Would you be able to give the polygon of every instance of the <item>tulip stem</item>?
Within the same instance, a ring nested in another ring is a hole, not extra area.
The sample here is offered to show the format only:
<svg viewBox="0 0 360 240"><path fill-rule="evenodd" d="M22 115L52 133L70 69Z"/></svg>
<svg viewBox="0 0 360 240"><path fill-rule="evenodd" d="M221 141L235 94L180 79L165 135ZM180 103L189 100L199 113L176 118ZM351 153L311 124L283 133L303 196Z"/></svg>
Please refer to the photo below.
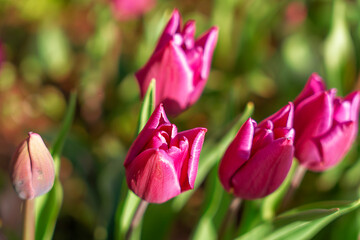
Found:
<svg viewBox="0 0 360 240"><path fill-rule="evenodd" d="M285 209L290 203L292 199L295 192L300 185L302 181L307 170L306 168L301 165L298 165L296 169L293 177L289 188L283 200L281 210Z"/></svg>
<svg viewBox="0 0 360 240"><path fill-rule="evenodd" d="M228 227L229 223L232 222L235 215L238 211L241 205L242 199L237 197L233 198L230 204L225 216L223 220L219 231L218 238L219 240L224 239L224 236Z"/></svg>
<svg viewBox="0 0 360 240"><path fill-rule="evenodd" d="M24 201L24 207L23 211L24 215L23 224L23 240L34 240L35 238L35 200L33 199L29 199Z"/></svg>
<svg viewBox="0 0 360 240"><path fill-rule="evenodd" d="M142 219L146 209L148 205L148 202L144 201L146 200L141 200L134 215L128 230L125 237L126 240L129 240L134 229L136 229L139 224L140 223Z"/></svg>

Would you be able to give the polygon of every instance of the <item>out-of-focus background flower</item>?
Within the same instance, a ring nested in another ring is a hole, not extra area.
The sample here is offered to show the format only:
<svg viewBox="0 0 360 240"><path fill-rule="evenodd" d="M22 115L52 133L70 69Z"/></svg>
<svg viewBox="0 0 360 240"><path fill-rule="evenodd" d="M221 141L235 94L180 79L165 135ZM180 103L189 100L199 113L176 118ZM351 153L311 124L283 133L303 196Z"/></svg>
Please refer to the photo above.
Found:
<svg viewBox="0 0 360 240"><path fill-rule="evenodd" d="M10 183L8 164L16 147L29 131L39 132L50 147L66 109L68 96L74 88L78 91L77 111L74 123L64 149L60 176L64 191L64 200L53 239L107 239L113 236L113 219L119 198L125 155L136 134L136 126L140 105L139 90L133 73L144 65L153 51L157 40L173 9L178 8L184 20L196 19L197 33L202 33L213 25L219 26L219 39L214 55L210 77L200 100L184 113L172 120L182 130L197 127L208 127L207 138L220 137L241 112L248 101L255 102L254 120L259 121L294 99L301 90L312 72L317 72L326 80L328 87L336 87L339 95L343 96L360 87L360 1L336 0L332 1L238 0L185 0L129 1L140 6L129 8L125 0L103 1L30 0L16 1L5 0L0 3L0 222L0 239L20 239L21 225L20 201ZM324 173L308 173L295 197L294 206L318 200L357 199L359 195L360 175L359 148L357 142L344 161L337 167ZM204 198L204 188L199 188L179 215L169 217L160 205L151 205L145 216L143 239L151 239L152 234L171 239L185 239L189 237L199 217ZM334 222L318 235L318 239L337 239L345 234L352 234L359 230L360 212L354 212Z"/></svg>

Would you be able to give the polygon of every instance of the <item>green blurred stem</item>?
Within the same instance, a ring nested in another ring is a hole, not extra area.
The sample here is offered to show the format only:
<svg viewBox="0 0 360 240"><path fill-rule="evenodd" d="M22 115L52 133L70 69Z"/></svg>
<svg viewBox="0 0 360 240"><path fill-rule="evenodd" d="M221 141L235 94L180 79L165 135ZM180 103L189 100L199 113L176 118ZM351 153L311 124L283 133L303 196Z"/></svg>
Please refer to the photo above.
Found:
<svg viewBox="0 0 360 240"><path fill-rule="evenodd" d="M218 238L219 240L224 239L225 234L229 224L233 221L235 215L238 211L241 205L242 199L237 197L235 197L231 202L225 216L223 220L219 231Z"/></svg>
<svg viewBox="0 0 360 240"><path fill-rule="evenodd" d="M24 201L24 209L23 236L23 240L34 240L35 234L35 200L33 199L29 199Z"/></svg>
<svg viewBox="0 0 360 240"><path fill-rule="evenodd" d="M307 169L300 164L299 164L296 169L294 175L292 179L291 184L283 200L282 205L280 209L280 212L284 210L290 203L292 199L295 192L300 185L302 181L307 170Z"/></svg>
<svg viewBox="0 0 360 240"><path fill-rule="evenodd" d="M139 204L131 222L130 226L126 234L126 235L125 239L128 240L131 238L131 235L134 229L136 229L139 224L142 220L144 214L148 205L148 202L144 201L146 200L141 200L140 204Z"/></svg>

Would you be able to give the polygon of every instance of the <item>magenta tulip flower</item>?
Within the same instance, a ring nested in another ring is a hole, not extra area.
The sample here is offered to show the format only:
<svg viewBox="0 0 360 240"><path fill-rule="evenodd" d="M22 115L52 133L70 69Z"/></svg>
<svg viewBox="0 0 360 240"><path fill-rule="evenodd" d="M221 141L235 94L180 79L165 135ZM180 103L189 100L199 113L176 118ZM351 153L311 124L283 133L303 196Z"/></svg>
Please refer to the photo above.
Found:
<svg viewBox="0 0 360 240"><path fill-rule="evenodd" d="M163 103L166 112L172 115L177 115L189 107L197 101L201 95L207 81L210 69L213 52L217 42L218 32L217 27L213 27L197 39L194 39L195 31L195 21L190 20L181 29L181 18L177 9L172 12L172 16L160 38L155 50L146 65L135 74L139 84L141 93L141 97L144 97L150 82L154 78L156 81L156 104Z"/></svg>
<svg viewBox="0 0 360 240"><path fill-rule="evenodd" d="M42 139L40 135L30 132L28 137L19 145L10 163L10 167L11 179L14 187L20 198L25 199L32 199L48 192L53 186L55 176L54 163L53 159Z"/></svg>
<svg viewBox="0 0 360 240"><path fill-rule="evenodd" d="M293 105L290 103L268 118L264 120L258 125L253 119L249 118L240 129L235 138L228 148L224 155L219 167L219 177L222 184L228 192L232 192L238 197L245 199L253 199L265 197L273 192L279 187L286 177L290 169L292 162L294 149L293 142L295 133L292 127L293 117Z"/></svg>
<svg viewBox="0 0 360 240"><path fill-rule="evenodd" d="M140 16L149 11L155 6L156 2L156 0L112 0L113 10L114 13L116 17L120 20L127 20L135 18Z"/></svg>
<svg viewBox="0 0 360 240"><path fill-rule="evenodd" d="M316 74L312 74L303 90L294 101L295 107L294 128L296 132L295 145L295 156L303 166L312 171L324 171L336 165L343 158L350 148L356 138L358 130L358 121L360 97L360 91L355 91L344 98L336 97L336 89L332 89L327 91L322 79Z"/></svg>
<svg viewBox="0 0 360 240"><path fill-rule="evenodd" d="M141 198L151 203L162 203L172 198L189 189L193 189L197 172L199 158L204 139L205 134L207 130L204 128L196 128L178 133L175 125L170 123L166 116L163 106L160 104L155 110L149 119L147 123L132 145L125 159L124 164L126 171L127 184L132 191Z"/></svg>

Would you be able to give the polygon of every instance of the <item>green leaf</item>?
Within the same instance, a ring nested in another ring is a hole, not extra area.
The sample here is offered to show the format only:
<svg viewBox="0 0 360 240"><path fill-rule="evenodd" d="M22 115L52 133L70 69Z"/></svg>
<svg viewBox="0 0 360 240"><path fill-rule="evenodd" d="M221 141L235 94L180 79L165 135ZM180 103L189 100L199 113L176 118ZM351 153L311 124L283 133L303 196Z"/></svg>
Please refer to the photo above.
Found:
<svg viewBox="0 0 360 240"><path fill-rule="evenodd" d="M244 111L239 119L235 124L219 142L215 144L209 144L205 143L203 149L202 153L199 160L199 167L194 189L196 189L204 180L210 171L213 167L218 162L225 152L228 146L234 138L236 134L245 121L252 115L254 108L254 104L250 101L246 106ZM195 191L189 191L176 197L173 203L173 209L178 212L185 204L194 192Z"/></svg>
<svg viewBox="0 0 360 240"><path fill-rule="evenodd" d="M62 149L68 133L72 124L76 106L76 93L71 93L70 100L66 115L64 119L63 124L54 143L52 148L51 153L53 157L55 166L55 179L53 188L46 194L36 198L36 221L35 240L44 240L51 239L55 228L57 218L62 204L63 196L63 190L59 178L60 164L60 160Z"/></svg>
<svg viewBox="0 0 360 240"><path fill-rule="evenodd" d="M351 202L347 201L336 201L315 203L302 206L291 210L277 217L272 221L266 222L255 228L241 237L237 238L237 240L262 239L267 240L295 239L299 240L306 239L310 239L313 237L322 229L332 221L339 217L356 209L360 206L360 200Z"/></svg>
<svg viewBox="0 0 360 240"><path fill-rule="evenodd" d="M143 103L140 110L139 120L138 127L138 131L136 132L140 133L140 132L146 124L151 115L155 108L155 95L156 83L155 79L152 79L150 83L147 91L144 98Z"/></svg>
<svg viewBox="0 0 360 240"><path fill-rule="evenodd" d="M125 201L120 201L118 204L117 211L115 217L115 239L123 239L131 223L132 219L139 204L141 199L134 194L131 190L127 190ZM148 120L153 112L155 108L155 100L156 82L153 78L150 83L142 104L139 117L138 130L139 134L143 128L146 124ZM139 230L134 228L134 232L138 232ZM123 189L127 188L123 185ZM141 222L138 227L139 228L141 226Z"/></svg>
<svg viewBox="0 0 360 240"><path fill-rule="evenodd" d="M224 192L223 188L217 177L217 169L213 168L211 176L206 187L206 194L205 201L208 200L204 205L203 213L200 219L197 227L195 230L194 235L192 239L197 240L205 239L210 240L217 238L217 230L213 220L214 217L217 212L220 205L222 201L222 197Z"/></svg>
<svg viewBox="0 0 360 240"><path fill-rule="evenodd" d="M36 229L35 238L36 240L47 239L52 239L53 234L58 216L61 208L63 197L63 190L62 186L58 177L56 177L53 188L46 194L36 198Z"/></svg>

